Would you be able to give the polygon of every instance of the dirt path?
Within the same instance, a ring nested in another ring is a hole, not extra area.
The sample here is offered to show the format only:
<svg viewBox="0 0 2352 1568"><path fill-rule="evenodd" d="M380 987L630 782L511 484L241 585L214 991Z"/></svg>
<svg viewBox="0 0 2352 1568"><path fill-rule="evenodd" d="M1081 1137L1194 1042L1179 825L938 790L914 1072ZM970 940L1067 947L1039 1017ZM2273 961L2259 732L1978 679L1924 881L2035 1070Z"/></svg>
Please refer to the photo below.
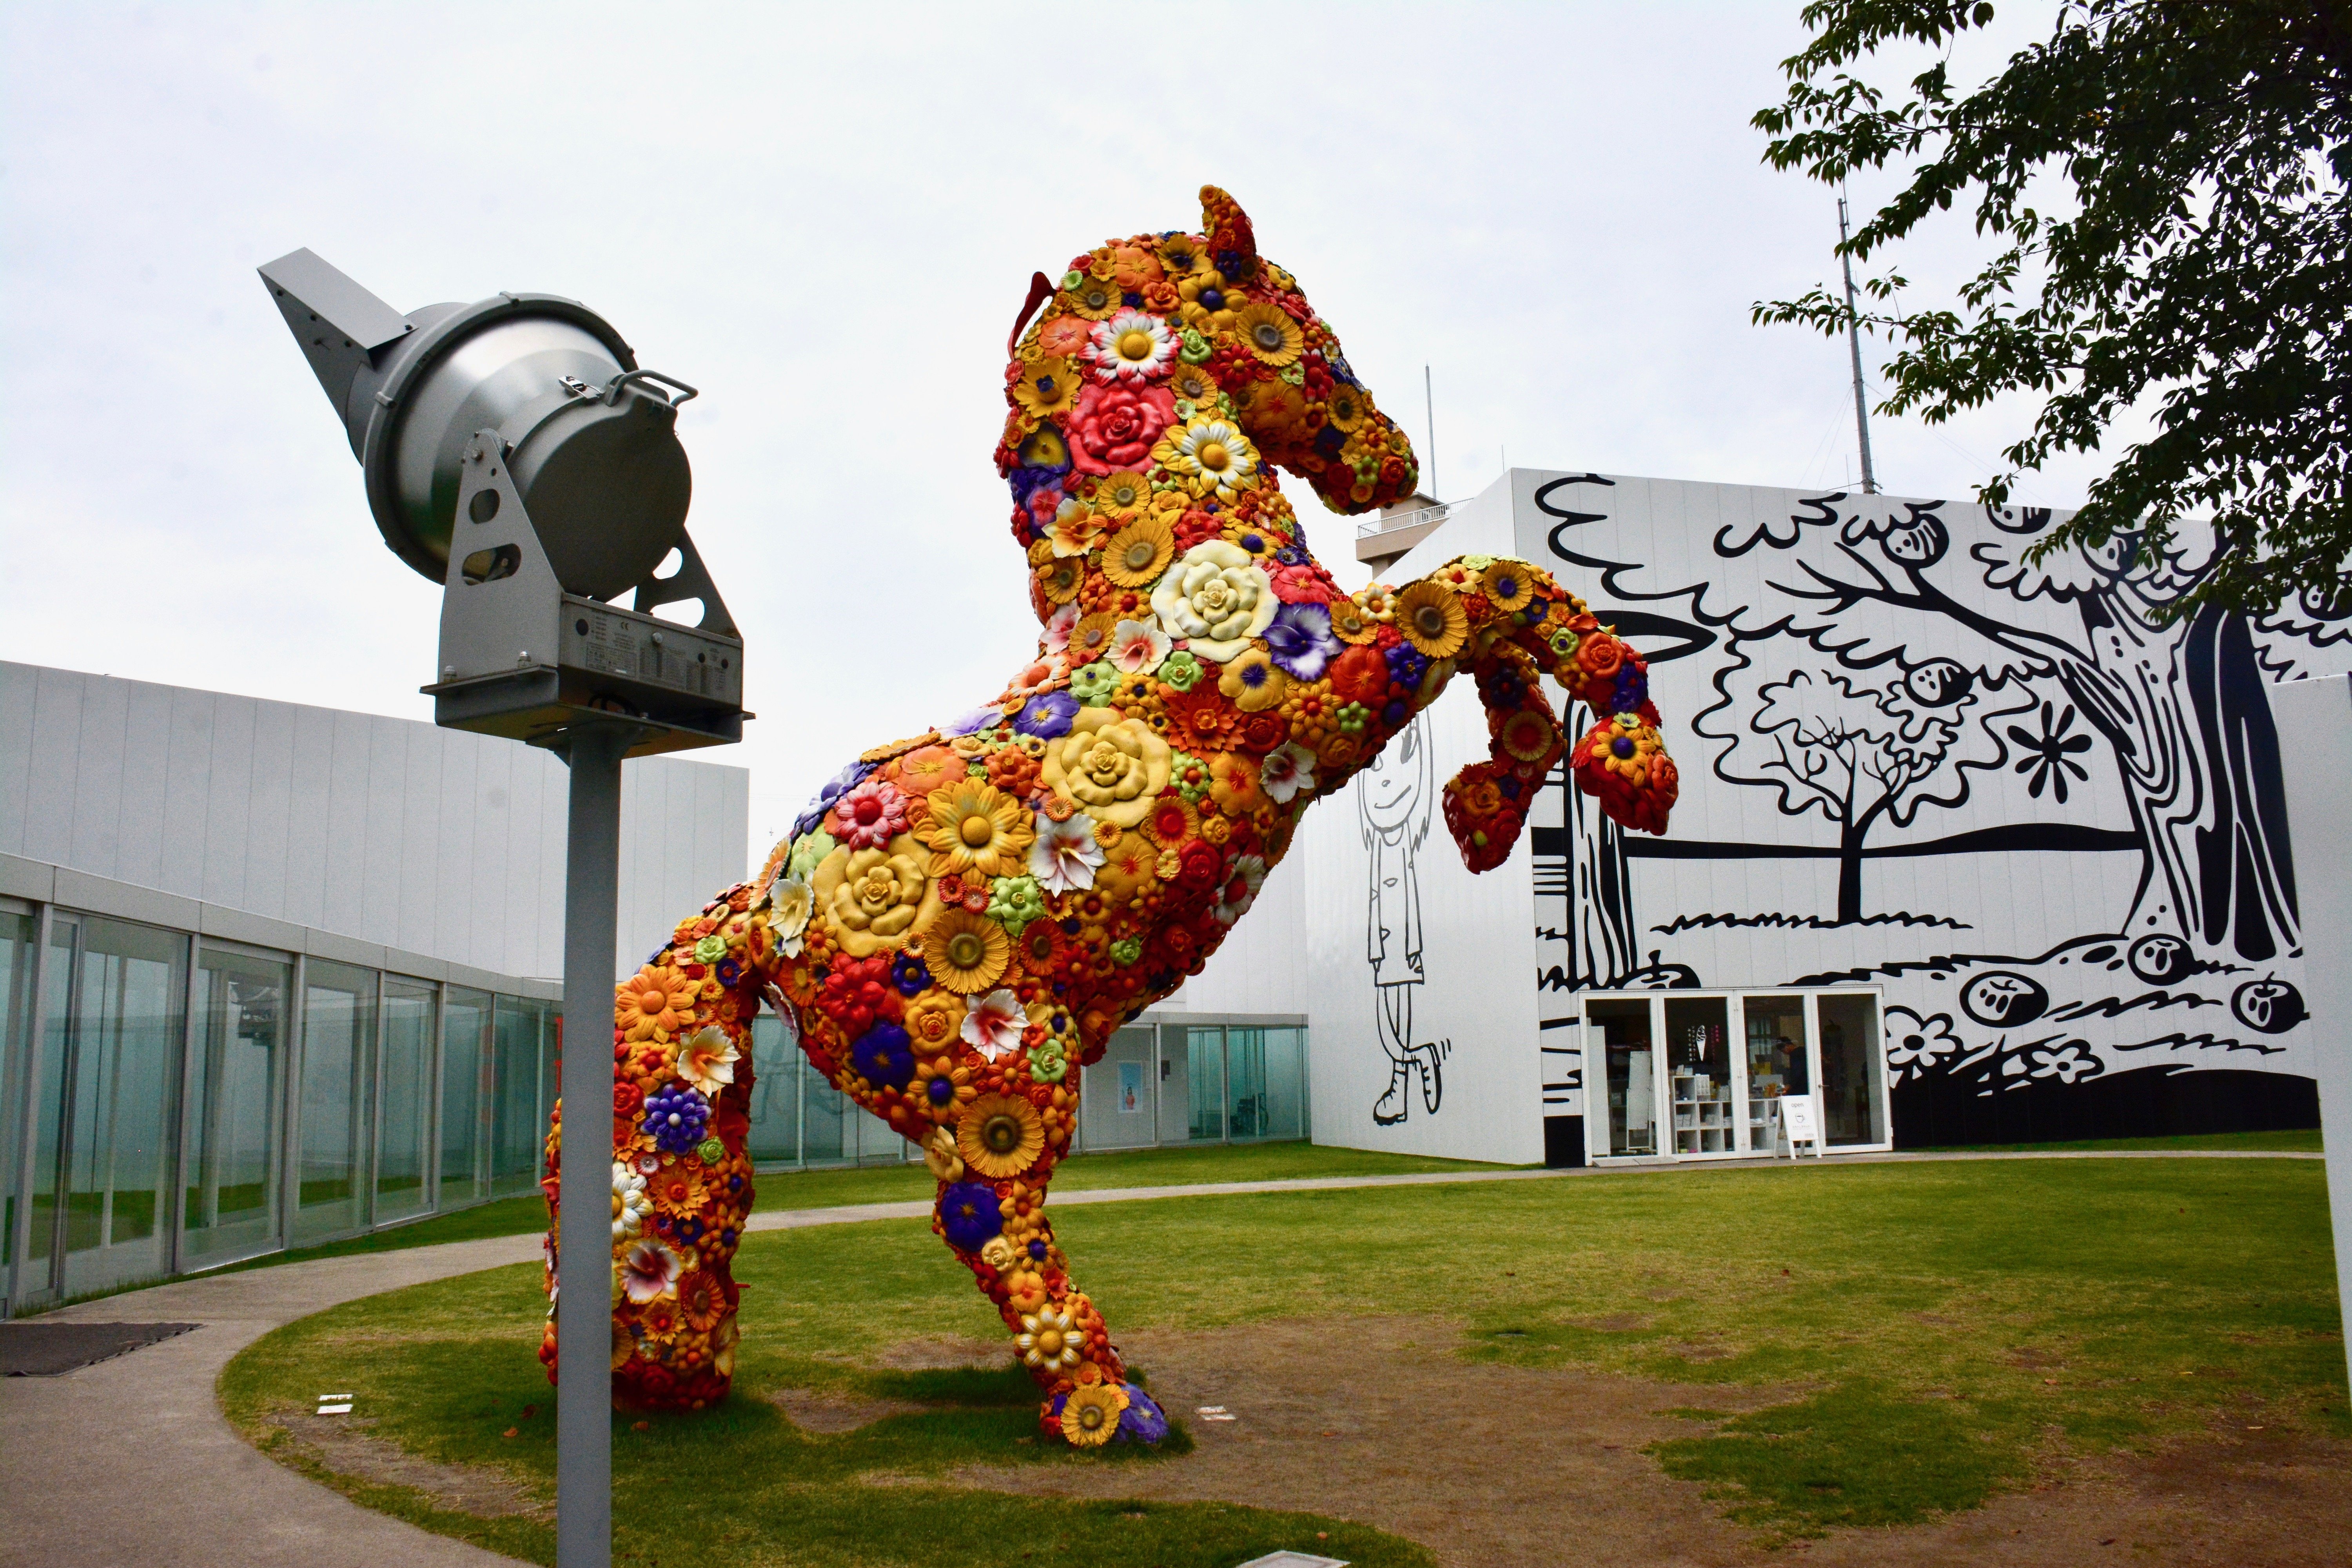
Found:
<svg viewBox="0 0 2352 1568"><path fill-rule="evenodd" d="M2146 1461L2067 1467L2065 1479L1942 1522L1898 1530L1842 1531L1826 1540L1768 1549L1754 1530L1728 1521L1696 1484L1668 1479L1641 1449L1695 1429L1667 1408L1748 1409L1788 1396L1771 1390L1664 1384L1570 1372L1465 1364L1451 1354L1455 1329L1427 1318L1268 1323L1245 1332L1135 1332L1123 1346L1196 1436L1195 1453L1146 1468L1092 1466L1078 1458L1044 1468L976 1467L957 1474L961 1484L1059 1496L1233 1501L1324 1513L1372 1524L1427 1544L1449 1568L1547 1568L1585 1558L1624 1568L1765 1563L2076 1565L2105 1561L2172 1564L2341 1565L2352 1536L2352 1445L2243 1431ZM1225 1406L1234 1421L1202 1419L1202 1406Z"/></svg>

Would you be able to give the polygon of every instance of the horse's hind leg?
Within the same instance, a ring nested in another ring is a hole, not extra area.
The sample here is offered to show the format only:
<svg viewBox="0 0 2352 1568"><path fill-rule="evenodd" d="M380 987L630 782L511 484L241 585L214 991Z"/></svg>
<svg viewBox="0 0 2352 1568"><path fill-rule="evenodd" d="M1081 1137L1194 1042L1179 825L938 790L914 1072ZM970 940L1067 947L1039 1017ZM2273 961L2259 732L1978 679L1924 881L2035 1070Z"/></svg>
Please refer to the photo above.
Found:
<svg viewBox="0 0 2352 1568"><path fill-rule="evenodd" d="M1154 1443L1165 1433L1164 1417L1150 1397L1127 1382L1126 1370L1099 1310L1074 1284L1045 1207L1054 1163L1076 1121L1078 1074L1073 1068L1062 1089L1018 1097L1032 1113L1054 1112L1055 1120L1044 1132L1050 1152L1016 1173L1003 1174L1034 1139L1029 1116L1005 1094L974 1100L956 1127L933 1132L925 1152L939 1182L934 1226L973 1274L1014 1336L1014 1353L1046 1396L1041 1410L1041 1431L1087 1447L1118 1436Z"/></svg>
<svg viewBox="0 0 2352 1568"><path fill-rule="evenodd" d="M614 1403L628 1409L698 1408L726 1397L735 1360L737 1294L730 1268L753 1201L749 1152L752 1019L759 1008L759 979L774 955L763 915L751 912L751 889L738 886L677 927L670 945L617 987L613 1031L614 1090L610 1105L580 1108L571 1122L575 1136L611 1147L609 1194L598 1163L572 1201L612 1205L612 1257L620 1286L612 1311ZM540 1354L553 1373L555 1345L551 1315ZM584 1020L572 1048L600 1048ZM564 1131L560 1105L551 1158ZM558 1233L551 1222L548 1255L552 1265Z"/></svg>

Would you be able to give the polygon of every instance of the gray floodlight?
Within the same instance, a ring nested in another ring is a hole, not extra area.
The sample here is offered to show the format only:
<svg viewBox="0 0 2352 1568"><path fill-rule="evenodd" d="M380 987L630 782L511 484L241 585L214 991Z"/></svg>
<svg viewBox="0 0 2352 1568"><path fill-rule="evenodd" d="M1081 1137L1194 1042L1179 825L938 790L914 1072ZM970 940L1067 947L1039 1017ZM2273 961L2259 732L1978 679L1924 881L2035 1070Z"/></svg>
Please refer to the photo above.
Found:
<svg viewBox="0 0 2352 1568"><path fill-rule="evenodd" d="M415 570L445 586L437 680L423 689L435 697L436 723L545 743L588 711L625 714L643 721L633 756L741 739L741 640L685 528L692 477L675 424L693 387L638 366L631 348L604 319L578 302L551 295L502 293L469 305L435 304L403 315L306 248L258 270L337 413L362 468L369 505L387 546ZM698 600L700 621L689 627L653 616L656 606ZM655 574L674 552L680 564L666 577ZM630 608L610 603L633 592Z"/></svg>
<svg viewBox="0 0 2352 1568"><path fill-rule="evenodd" d="M363 469L369 504L388 548L444 588L435 717L439 725L520 739L557 752L570 769L563 1009L583 1042L600 1038L613 994L623 758L740 740L743 643L683 526L692 485L675 423L693 387L637 366L631 347L593 310L557 296L504 293L471 305L438 304L403 315L305 248L261 267L259 272L341 419ZM586 1171L562 1210L557 1315L558 1355L558 1568L610 1568L609 1158L600 1114L562 1152L557 1178ZM609 1057L600 1047L564 1054L560 1089L567 1105L602 1107L611 1094ZM698 599L702 618L691 628L653 616L655 607ZM628 609L609 602L634 590ZM673 553L680 566L655 575Z"/></svg>

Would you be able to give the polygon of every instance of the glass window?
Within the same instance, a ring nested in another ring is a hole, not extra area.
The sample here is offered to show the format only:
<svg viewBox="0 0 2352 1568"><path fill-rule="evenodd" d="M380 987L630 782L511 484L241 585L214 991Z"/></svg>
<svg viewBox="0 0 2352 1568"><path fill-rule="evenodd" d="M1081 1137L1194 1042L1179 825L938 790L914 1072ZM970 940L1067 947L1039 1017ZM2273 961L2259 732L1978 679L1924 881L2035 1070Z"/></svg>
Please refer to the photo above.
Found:
<svg viewBox="0 0 2352 1568"><path fill-rule="evenodd" d="M793 1053L803 1106L802 1160L807 1163L838 1163L855 1154L854 1136L847 1124L849 1118L859 1113L858 1108L823 1077L807 1058L796 1050Z"/></svg>
<svg viewBox="0 0 2352 1568"><path fill-rule="evenodd" d="M1156 1142L1153 1030L1147 1026L1116 1029L1099 1061L1073 1072L1064 1083L1080 1089L1077 1148L1085 1151L1147 1147Z"/></svg>
<svg viewBox="0 0 2352 1568"><path fill-rule="evenodd" d="M297 1114L300 1150L297 1204L290 1239L297 1245L360 1230L367 1226L373 1142L375 1008L378 977L376 972L312 959L306 963L301 1085Z"/></svg>
<svg viewBox="0 0 2352 1568"><path fill-rule="evenodd" d="M76 964L68 1069L72 1120L67 1141L66 1294L71 1295L168 1271L167 1205L175 1182L170 1129L177 1097L188 939L183 934L111 921L85 917Z"/></svg>
<svg viewBox="0 0 2352 1568"><path fill-rule="evenodd" d="M193 1268L267 1252L281 1245L278 1211L281 1066L286 1051L286 1004L293 984L291 962L207 948L201 950L196 978L194 1030L184 1131L188 1152L182 1267Z"/></svg>
<svg viewBox="0 0 2352 1568"><path fill-rule="evenodd" d="M1781 1142L1779 1100L1789 1095L1801 1095L1809 1091L1808 1058L1806 1050L1803 998L1799 995L1751 995L1743 999L1746 1066L1748 1080L1748 1121L1745 1147L1757 1152L1772 1152Z"/></svg>
<svg viewBox="0 0 2352 1568"><path fill-rule="evenodd" d="M53 914L39 1007L37 1061L34 1067L33 1164L27 1203L30 1212L24 1265L16 1283L20 1300L55 1297L54 1273L68 1099L74 959L79 938L78 921Z"/></svg>
<svg viewBox="0 0 2352 1568"><path fill-rule="evenodd" d="M543 1009L534 1002L509 996L496 998L495 1050L492 1098L491 1190L492 1196L514 1195L532 1191L539 1181L542 1145L538 1100L540 1083L540 1027Z"/></svg>
<svg viewBox="0 0 2352 1568"><path fill-rule="evenodd" d="M1886 1135L1884 1055L1876 997L1869 994L1823 994L1819 999L1822 1098L1824 1139L1830 1146L1884 1142Z"/></svg>
<svg viewBox="0 0 2352 1568"><path fill-rule="evenodd" d="M1227 1124L1232 1140L1262 1139L1268 1136L1268 1099L1266 1089L1265 1030L1252 1027L1233 1027L1226 1030L1227 1098Z"/></svg>
<svg viewBox="0 0 2352 1568"><path fill-rule="evenodd" d="M1224 1066L1223 1028L1215 1026L1189 1028L1190 1116L1188 1132L1192 1142L1222 1142L1225 1137Z"/></svg>
<svg viewBox="0 0 2352 1568"><path fill-rule="evenodd" d="M6 1268L14 1261L19 1209L18 1107L23 1103L29 1064L29 995L38 922L29 914L0 910L0 1284L5 1284Z"/></svg>
<svg viewBox="0 0 2352 1568"><path fill-rule="evenodd" d="M798 1078L794 1068L801 1055L783 1016L764 1011L752 1019L751 1061L738 1067L739 1079L748 1066L751 1085L747 1149L755 1163L793 1164L800 1162Z"/></svg>
<svg viewBox="0 0 2352 1568"><path fill-rule="evenodd" d="M542 1002L536 1005L539 1010L541 1040L537 1117L540 1132L539 1159L545 1162L545 1134L551 1130L552 1113L561 1098L562 1047L562 1023L560 1013L550 1004Z"/></svg>
<svg viewBox="0 0 2352 1568"><path fill-rule="evenodd" d="M1607 1154L1613 1156L1645 1156L1658 1153L1654 1042L1652 1037L1651 1007L1647 1000L1595 1000L1587 1003L1588 1040L1596 1034L1599 1040L1588 1044L1588 1063L1597 1055L1603 1064L1607 1088Z"/></svg>
<svg viewBox="0 0 2352 1568"><path fill-rule="evenodd" d="M444 1012L438 1206L445 1209L474 1201L484 1194L482 1121L488 1101L485 1082L491 1063L486 1043L490 1026L493 1001L489 994L451 986L445 993Z"/></svg>
<svg viewBox="0 0 2352 1568"><path fill-rule="evenodd" d="M1306 1094L1306 1029L1278 1026L1260 1031L1264 1041L1265 1136L1276 1139L1295 1140L1307 1138Z"/></svg>
<svg viewBox="0 0 2352 1568"><path fill-rule="evenodd" d="M373 1222L381 1224L423 1213L429 1205L427 1177L432 1149L435 1024L437 1009L437 988L426 983L385 976L380 1026L380 1102Z"/></svg>

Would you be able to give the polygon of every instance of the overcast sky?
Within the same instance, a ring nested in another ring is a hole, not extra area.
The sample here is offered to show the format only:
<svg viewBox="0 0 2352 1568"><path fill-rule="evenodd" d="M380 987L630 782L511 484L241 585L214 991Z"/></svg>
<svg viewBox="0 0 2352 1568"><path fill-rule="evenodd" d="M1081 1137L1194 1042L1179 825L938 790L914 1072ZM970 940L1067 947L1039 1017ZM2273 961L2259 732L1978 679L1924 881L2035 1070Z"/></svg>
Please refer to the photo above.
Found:
<svg viewBox="0 0 2352 1568"><path fill-rule="evenodd" d="M1252 212L1263 252L1292 268L1383 405L1421 440L1424 363L1435 383L1435 478L1444 500L1475 494L1511 464L1831 489L1855 472L1844 347L1792 329L1750 327L1748 306L1833 277L1834 196L1762 165L1749 115L1781 94L1779 61L1801 46L1798 3L985 7L184 4L12 5L0 9L0 510L6 565L0 658L426 720L439 592L382 547L344 436L252 268L306 245L403 310L511 289L567 294L607 315L651 366L701 387L680 426L696 471L691 530L746 637L751 740L699 755L751 769L753 859L844 760L988 699L1034 644L1022 563L989 455L1002 418L1003 346L1031 276L1110 236L1198 226L1197 186L1221 183ZM1898 494L1965 495L2031 412L2010 405L1946 426L1874 423L1881 482ZM1921 304L1981 254L1958 215L1901 258ZM1291 480L1315 549L1352 584L1351 528ZM1974 81L2048 15L2021 5L1960 62ZM2071 505L2095 468L2079 464L2028 479L2027 500Z"/></svg>

